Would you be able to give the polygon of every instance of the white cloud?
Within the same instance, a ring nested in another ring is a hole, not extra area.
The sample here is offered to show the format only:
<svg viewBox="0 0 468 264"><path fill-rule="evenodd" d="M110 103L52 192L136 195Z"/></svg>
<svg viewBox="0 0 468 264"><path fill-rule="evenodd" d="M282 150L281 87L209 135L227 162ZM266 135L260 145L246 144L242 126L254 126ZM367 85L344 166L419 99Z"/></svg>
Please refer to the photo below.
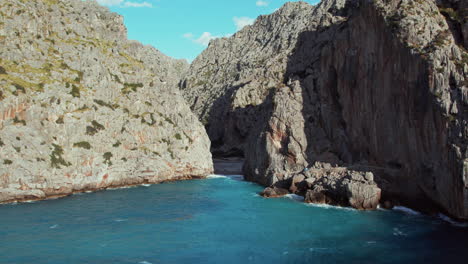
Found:
<svg viewBox="0 0 468 264"><path fill-rule="evenodd" d="M256 2L256 6L265 7L263 6L268 6L269 4L269 3L265 1L260 0Z"/></svg>
<svg viewBox="0 0 468 264"><path fill-rule="evenodd" d="M208 46L209 42L213 39L218 38L218 36L214 36L210 33L208 32L204 32L198 39L194 40L195 42L204 46Z"/></svg>
<svg viewBox="0 0 468 264"><path fill-rule="evenodd" d="M123 6L126 7L147 7L151 8L153 7L151 3L145 2L140 2L142 3L136 2L132 2L126 1L128 2L125 2Z"/></svg>
<svg viewBox="0 0 468 264"><path fill-rule="evenodd" d="M183 37L192 41L193 42L203 46L208 46L209 42L214 39L219 38L220 38L223 36L213 35L209 32L205 32L201 34L200 37L196 38L193 33L187 33L183 34Z"/></svg>
<svg viewBox="0 0 468 264"><path fill-rule="evenodd" d="M185 33L184 35L183 33L183 37L189 39L193 39L194 35L191 33Z"/></svg>
<svg viewBox="0 0 468 264"><path fill-rule="evenodd" d="M102 5L110 6L114 6L119 5L124 1L122 0L97 0L98 3Z"/></svg>
<svg viewBox="0 0 468 264"><path fill-rule="evenodd" d="M237 28L237 30L241 30L244 27L248 25L252 25L255 21L255 19L247 17L234 17L233 19L235 24Z"/></svg>
<svg viewBox="0 0 468 264"><path fill-rule="evenodd" d="M150 8L154 6L150 3L145 1L146 2L123 1L125 0L97 0L98 3L102 5L109 6L131 7L146 7Z"/></svg>

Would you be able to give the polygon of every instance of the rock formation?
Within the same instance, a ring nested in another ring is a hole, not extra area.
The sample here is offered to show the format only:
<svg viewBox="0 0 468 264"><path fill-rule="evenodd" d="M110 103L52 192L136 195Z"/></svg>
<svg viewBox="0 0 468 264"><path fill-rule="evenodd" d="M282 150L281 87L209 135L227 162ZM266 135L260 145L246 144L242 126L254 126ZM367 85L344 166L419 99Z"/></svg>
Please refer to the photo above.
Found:
<svg viewBox="0 0 468 264"><path fill-rule="evenodd" d="M188 63L169 58L153 48L127 39L122 17L99 5L94 1L68 0L30 1L12 0L2 0L0 7L0 202L42 198L65 195L75 192L120 186L205 176L213 170L209 149L210 143L202 125L192 113L176 87L181 75L188 67Z"/></svg>
<svg viewBox="0 0 468 264"><path fill-rule="evenodd" d="M273 188L289 188L298 174L314 166L316 162L327 164L331 167L321 172L321 176L301 190L308 200L350 205L362 209L374 208L381 189L381 202L399 203L425 211L439 210L461 219L468 219L468 185L467 118L468 88L467 16L466 1L404 0L323 0L319 5L312 6L302 2L289 3L272 15L259 17L254 25L245 28L231 37L212 41L209 46L193 63L180 85L192 108L206 126L215 151L225 155L239 153L246 155L244 170L247 178ZM366 180L370 173L376 178L371 181Z"/></svg>

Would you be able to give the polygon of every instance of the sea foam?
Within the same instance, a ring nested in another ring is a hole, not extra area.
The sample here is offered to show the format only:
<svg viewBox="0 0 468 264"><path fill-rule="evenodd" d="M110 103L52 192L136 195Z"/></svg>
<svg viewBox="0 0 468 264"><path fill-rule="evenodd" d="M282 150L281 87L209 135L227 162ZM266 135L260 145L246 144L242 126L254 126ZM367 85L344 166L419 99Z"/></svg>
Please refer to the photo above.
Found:
<svg viewBox="0 0 468 264"><path fill-rule="evenodd" d="M293 200L301 202L304 202L304 197L300 196L301 195L292 194L288 194L284 197L286 197Z"/></svg>
<svg viewBox="0 0 468 264"><path fill-rule="evenodd" d="M223 175L219 175L211 174L213 175L209 175L205 178L210 179L225 178L226 178L228 177Z"/></svg>
<svg viewBox="0 0 468 264"><path fill-rule="evenodd" d="M456 221L447 216L443 214L440 214L438 215L440 219L453 225L459 227L468 227L468 223L464 223Z"/></svg>
<svg viewBox="0 0 468 264"><path fill-rule="evenodd" d="M334 209L350 211L357 211L356 209L349 207L333 206L335 205L323 204L307 203L303 203L307 206L311 207L315 207L325 209Z"/></svg>
<svg viewBox="0 0 468 264"><path fill-rule="evenodd" d="M208 179L216 179L221 178L230 179L238 181L244 181L244 176L242 175L222 175L212 174L205 177Z"/></svg>
<svg viewBox="0 0 468 264"><path fill-rule="evenodd" d="M409 208L401 206L395 206L393 209L393 210L403 212L410 215L420 215L422 214L418 212Z"/></svg>

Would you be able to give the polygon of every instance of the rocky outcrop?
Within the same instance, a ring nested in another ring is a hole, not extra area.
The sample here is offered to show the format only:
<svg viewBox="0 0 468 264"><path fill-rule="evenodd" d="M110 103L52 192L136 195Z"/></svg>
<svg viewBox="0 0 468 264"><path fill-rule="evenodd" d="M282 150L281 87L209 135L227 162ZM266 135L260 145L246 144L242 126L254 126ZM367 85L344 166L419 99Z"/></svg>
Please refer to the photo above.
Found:
<svg viewBox="0 0 468 264"><path fill-rule="evenodd" d="M347 206L362 210L369 210L376 209L379 204L381 196L381 190L374 180L374 176L372 172L354 171L348 168L342 167L333 167L327 163L316 162L311 168L307 168L300 172L292 173L286 177L286 180L280 181L265 189L260 195L270 198L281 197L291 193L305 197L305 203L328 204L339 206Z"/></svg>
<svg viewBox="0 0 468 264"><path fill-rule="evenodd" d="M292 183L290 190L295 193L305 195L305 202L312 203L323 203L344 206L350 206L354 208L363 210L376 209L379 204L381 196L381 190L374 181L374 175L370 172L363 172L353 171L346 168L336 168L331 167L327 164L323 165L318 163L309 170L292 178Z"/></svg>
<svg viewBox="0 0 468 264"><path fill-rule="evenodd" d="M442 3L434 1L378 0L374 1L354 0L324 0L317 7L302 3L291 3L269 16L259 18L254 25L241 31L230 38L211 42L209 48L192 64L188 75L181 84L192 107L209 128L215 127L224 131L209 134L221 151L229 152L233 146L240 146L246 157L244 169L247 178L267 186L288 185L297 173L317 162L329 164L332 170L349 169L335 177L323 177L323 181L314 182L305 194L309 201L333 201L363 209L374 208L380 187L382 202L400 203L426 211L441 210L457 218L468 219L467 128L468 54L457 36L463 35L463 29L451 26L453 22ZM208 78L194 76L209 68L218 70ZM255 53L237 54L238 49L259 46ZM375 177L376 184L363 180L370 171ZM249 61L261 60L260 66L242 63L244 58ZM207 89L209 96L196 94L200 89ZM214 119L210 113L223 116ZM237 76L233 80L224 76ZM334 193L321 196L315 194ZM353 177L357 173L363 177Z"/></svg>
<svg viewBox="0 0 468 264"><path fill-rule="evenodd" d="M33 1L5 0L0 3L0 202L42 198L64 195L79 191L103 189L110 187L147 183L204 176L212 172L213 168L209 149L210 143L203 127L189 109L176 86L181 75L188 67L188 63L169 58L150 46L144 46L135 41L126 40L126 31L122 17L98 5L95 1L65 0Z"/></svg>

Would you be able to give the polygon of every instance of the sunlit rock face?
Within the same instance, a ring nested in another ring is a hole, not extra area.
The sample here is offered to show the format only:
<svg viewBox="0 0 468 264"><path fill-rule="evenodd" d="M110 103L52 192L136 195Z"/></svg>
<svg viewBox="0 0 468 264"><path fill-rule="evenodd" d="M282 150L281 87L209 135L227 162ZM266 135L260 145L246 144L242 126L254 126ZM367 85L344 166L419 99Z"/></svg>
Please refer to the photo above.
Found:
<svg viewBox="0 0 468 264"><path fill-rule="evenodd" d="M204 176L212 172L210 142L202 125L192 113L184 101L177 87L178 80L188 66L187 62L171 59L152 47L128 40L122 17L98 5L95 1L65 0L34 1L2 0L0 7L0 201L11 201L29 199L38 199L80 191L100 189L115 186L149 183Z"/></svg>

